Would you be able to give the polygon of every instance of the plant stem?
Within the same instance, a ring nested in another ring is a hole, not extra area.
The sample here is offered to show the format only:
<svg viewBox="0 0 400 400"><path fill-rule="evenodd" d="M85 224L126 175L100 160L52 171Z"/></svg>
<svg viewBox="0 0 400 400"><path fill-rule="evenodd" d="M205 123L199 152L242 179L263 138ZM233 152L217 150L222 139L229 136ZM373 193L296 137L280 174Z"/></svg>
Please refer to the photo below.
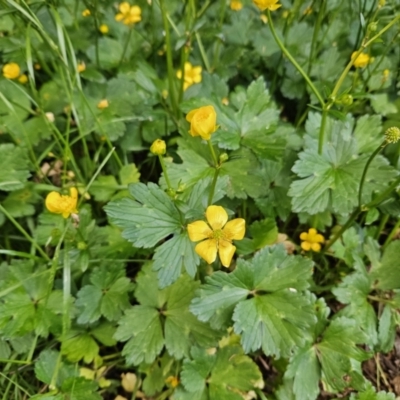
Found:
<svg viewBox="0 0 400 400"><path fill-rule="evenodd" d="M396 234L400 226L400 218L394 226L387 238L382 248L383 251L389 244L393 238Z"/></svg>
<svg viewBox="0 0 400 400"><path fill-rule="evenodd" d="M171 42L170 33L167 15L164 0L160 0L159 3L162 15L163 22L164 26L166 47L167 63L168 76L169 86L169 93L171 101L171 105L174 112L175 116L177 116L178 110L176 99L175 87L174 82L174 73L173 66L172 49Z"/></svg>
<svg viewBox="0 0 400 400"><path fill-rule="evenodd" d="M22 234L38 251L41 255L46 261L50 261L50 258L36 242L26 231L8 212L0 203L0 210L12 223Z"/></svg>
<svg viewBox="0 0 400 400"><path fill-rule="evenodd" d="M129 30L129 32L126 40L124 46L121 58L118 64L118 70L119 68L123 62L127 49L128 46L132 35L133 27L130 27Z"/></svg>
<svg viewBox="0 0 400 400"><path fill-rule="evenodd" d="M321 123L319 132L318 145L318 154L322 154L323 147L325 135L325 131L327 119L327 115L330 107L330 105L324 105L323 107Z"/></svg>
<svg viewBox="0 0 400 400"><path fill-rule="evenodd" d="M373 160L386 145L388 143L385 141L380 145L379 145L377 149L373 152L367 161L364 168L361 179L359 187L358 196L358 206L361 210L362 202L362 195L363 187L364 185L367 172L370 165Z"/></svg>
<svg viewBox="0 0 400 400"><path fill-rule="evenodd" d="M217 181L220 169L220 166L216 166L215 169L214 175L210 191L208 199L208 205L209 207L212 203L212 202L214 195Z"/></svg>
<svg viewBox="0 0 400 400"><path fill-rule="evenodd" d="M214 163L214 166L217 167L218 165L218 161L215 151L211 142L211 140L207 140L208 144Z"/></svg>
<svg viewBox="0 0 400 400"><path fill-rule="evenodd" d="M168 174L167 170L163 156L159 155L158 154L159 161L163 171L165 180L167 184L169 191L173 191L173 190Z"/></svg>
<svg viewBox="0 0 400 400"><path fill-rule="evenodd" d="M269 10L267 10L268 20L271 32L275 40L282 51L291 62L296 68L306 81L309 86L314 93L322 107L325 107L325 102L318 90L312 82L307 74L297 62L290 53L279 38L276 33L271 14Z"/></svg>

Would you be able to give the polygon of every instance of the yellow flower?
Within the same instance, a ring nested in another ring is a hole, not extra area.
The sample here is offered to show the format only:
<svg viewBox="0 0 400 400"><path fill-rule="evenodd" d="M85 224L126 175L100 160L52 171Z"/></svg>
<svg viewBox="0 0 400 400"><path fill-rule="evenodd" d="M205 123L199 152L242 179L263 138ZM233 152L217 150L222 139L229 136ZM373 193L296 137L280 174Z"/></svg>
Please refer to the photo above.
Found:
<svg viewBox="0 0 400 400"><path fill-rule="evenodd" d="M83 62L79 63L77 66L77 70L79 73L85 71L86 69L86 64Z"/></svg>
<svg viewBox="0 0 400 400"><path fill-rule="evenodd" d="M19 76L18 81L22 84L24 84L28 82L28 78L26 74L23 74Z"/></svg>
<svg viewBox="0 0 400 400"><path fill-rule="evenodd" d="M267 9L271 11L275 11L276 10L282 6L281 4L277 4L279 0L253 0L254 4L262 11L263 11Z"/></svg>
<svg viewBox="0 0 400 400"><path fill-rule="evenodd" d="M83 18L84 17L87 17L91 15L91 13L89 9L85 9L82 13Z"/></svg>
<svg viewBox="0 0 400 400"><path fill-rule="evenodd" d="M3 74L4 77L8 79L15 79L19 77L20 73L20 68L18 64L16 63L9 63L4 65L2 70Z"/></svg>
<svg viewBox="0 0 400 400"><path fill-rule="evenodd" d="M76 210L77 205L78 193L77 189L74 187L70 187L70 195L60 195L60 193L54 191L49 193L46 198L45 203L46 206L49 211L56 214L61 214L64 218L68 218L72 213L78 213L77 208Z"/></svg>
<svg viewBox="0 0 400 400"><path fill-rule="evenodd" d="M101 24L99 28L99 31L104 34L107 34L109 32L109 28L108 25L104 24Z"/></svg>
<svg viewBox="0 0 400 400"><path fill-rule="evenodd" d="M306 251L312 250L316 252L318 252L322 249L320 243L324 243L325 239L324 239L323 235L317 233L317 230L313 228L308 229L308 233L306 232L301 233L300 238L303 242L301 244L301 248Z"/></svg>
<svg viewBox="0 0 400 400"><path fill-rule="evenodd" d="M184 82L183 87L184 91L189 87L194 84L196 83L200 83L202 79L202 67L200 66L194 66L189 62L185 62L184 67ZM182 75L182 70L178 70L176 75L178 79L182 79L183 73Z"/></svg>
<svg viewBox="0 0 400 400"><path fill-rule="evenodd" d="M209 264L215 261L218 252L222 265L228 268L236 249L231 240L242 240L245 233L245 220L241 218L234 219L228 222L228 215L223 207L212 205L207 208L206 213L208 224L205 221L199 220L189 224L187 228L190 240L195 242L202 241L195 246L195 252Z"/></svg>
<svg viewBox="0 0 400 400"><path fill-rule="evenodd" d="M160 139L156 139L152 144L150 148L151 153L155 155L164 155L166 152L166 142Z"/></svg>
<svg viewBox="0 0 400 400"><path fill-rule="evenodd" d="M357 52L353 52L351 56L351 60L353 61L353 65L357 68L363 68L367 66L371 61L371 57L368 54L364 53L360 53L357 58L356 56Z"/></svg>
<svg viewBox="0 0 400 400"><path fill-rule="evenodd" d="M243 3L242 5L241 1L237 0L231 0L230 4L230 8L235 11L238 11L242 9L243 7Z"/></svg>
<svg viewBox="0 0 400 400"><path fill-rule="evenodd" d="M115 20L117 21L121 21L126 25L133 25L138 22L141 21L141 8L138 6L131 6L128 2L124 2L119 5L119 10L120 12L115 16Z"/></svg>
<svg viewBox="0 0 400 400"><path fill-rule="evenodd" d="M176 388L179 384L179 380L178 377L174 376L169 376L169 377L165 379L165 383L169 384L172 388Z"/></svg>
<svg viewBox="0 0 400 400"><path fill-rule="evenodd" d="M193 110L188 113L186 117L186 120L191 123L189 132L193 137L198 136L205 140L210 140L212 134L217 130L216 119L216 113L214 107L210 105L211 106L204 106Z"/></svg>
<svg viewBox="0 0 400 400"><path fill-rule="evenodd" d="M97 105L97 108L102 109L104 109L108 107L109 105L109 103L107 99L105 99L101 100Z"/></svg>

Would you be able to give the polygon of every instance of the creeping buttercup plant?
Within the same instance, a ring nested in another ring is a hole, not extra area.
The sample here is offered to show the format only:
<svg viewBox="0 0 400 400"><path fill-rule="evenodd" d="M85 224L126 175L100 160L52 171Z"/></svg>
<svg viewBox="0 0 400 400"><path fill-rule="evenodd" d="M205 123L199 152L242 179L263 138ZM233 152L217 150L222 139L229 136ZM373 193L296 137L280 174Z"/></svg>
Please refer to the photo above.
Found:
<svg viewBox="0 0 400 400"><path fill-rule="evenodd" d="M322 400L338 398L352 400L388 400L400 395L398 381L398 335L400 300L400 106L398 92L400 6L394 1L223 0L83 1L34 2L6 0L0 16L0 361L0 398L18 400L129 400L133 399L174 400Z"/></svg>

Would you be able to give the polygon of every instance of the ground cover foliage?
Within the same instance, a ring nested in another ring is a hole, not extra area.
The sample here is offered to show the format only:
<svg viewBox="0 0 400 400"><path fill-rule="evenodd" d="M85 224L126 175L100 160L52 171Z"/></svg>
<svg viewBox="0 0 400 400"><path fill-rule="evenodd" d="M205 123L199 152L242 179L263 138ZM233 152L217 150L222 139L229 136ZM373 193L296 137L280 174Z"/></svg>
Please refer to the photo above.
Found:
<svg viewBox="0 0 400 400"><path fill-rule="evenodd" d="M48 400L152 399L157 400L311 400L320 399L391 400L400 394L399 352L400 262L400 103L398 99L400 6L396 0L238 0L139 0L122 4L106 0L3 0L0 9L0 331L0 398Z"/></svg>

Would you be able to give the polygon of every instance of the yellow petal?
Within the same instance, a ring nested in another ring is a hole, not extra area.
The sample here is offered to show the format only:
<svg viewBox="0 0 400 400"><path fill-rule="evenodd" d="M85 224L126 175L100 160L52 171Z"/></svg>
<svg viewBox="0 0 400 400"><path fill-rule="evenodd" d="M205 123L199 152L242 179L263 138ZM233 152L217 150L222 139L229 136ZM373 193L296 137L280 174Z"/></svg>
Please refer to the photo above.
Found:
<svg viewBox="0 0 400 400"><path fill-rule="evenodd" d="M317 234L317 230L314 228L310 228L308 232L309 235L313 237Z"/></svg>
<svg viewBox="0 0 400 400"><path fill-rule="evenodd" d="M318 243L315 243L311 244L311 249L315 252L319 252L321 249L321 245Z"/></svg>
<svg viewBox="0 0 400 400"><path fill-rule="evenodd" d="M272 11L274 11L282 6L281 4L277 4L269 6L269 10Z"/></svg>
<svg viewBox="0 0 400 400"><path fill-rule="evenodd" d="M223 228L226 223L228 219L228 215L223 207L219 206L212 205L207 208L206 213L206 217L209 224L212 228L214 230L219 230Z"/></svg>
<svg viewBox="0 0 400 400"><path fill-rule="evenodd" d="M197 108L198 109L191 110L186 116L186 120L189 122L191 122L193 117L195 114L199 109Z"/></svg>
<svg viewBox="0 0 400 400"><path fill-rule="evenodd" d="M193 116L191 120L191 130L195 132L199 135L205 140L209 140L212 133L216 131L217 128L216 123L216 114L215 110L213 106L206 106L199 108Z"/></svg>
<svg viewBox="0 0 400 400"><path fill-rule="evenodd" d="M301 232L300 239L306 241L304 240L308 240L308 234L307 232L303 232L302 234Z"/></svg>
<svg viewBox="0 0 400 400"><path fill-rule="evenodd" d="M184 68L185 74L191 71L192 69L192 64L189 62L185 62L184 64Z"/></svg>
<svg viewBox="0 0 400 400"><path fill-rule="evenodd" d="M129 13L130 9L131 8L129 3L128 2L124 2L119 5L119 11L123 14L125 14Z"/></svg>
<svg viewBox="0 0 400 400"><path fill-rule="evenodd" d="M61 198L61 197L60 193L53 191L47 195L45 202L46 207L50 212L55 213L60 213L59 203Z"/></svg>
<svg viewBox="0 0 400 400"><path fill-rule="evenodd" d="M209 235L212 234L212 231L206 222L200 220L192 223L187 226L188 233L190 240L195 242L209 238Z"/></svg>
<svg viewBox="0 0 400 400"><path fill-rule="evenodd" d="M311 248L311 243L307 241L305 241L301 243L301 248L306 251L309 251Z"/></svg>
<svg viewBox="0 0 400 400"><path fill-rule="evenodd" d="M245 220L241 218L237 218L230 221L226 223L225 227L223 229L224 235L225 233L225 238L229 240L242 240L245 234Z"/></svg>
<svg viewBox="0 0 400 400"><path fill-rule="evenodd" d="M180 70L178 70L176 74L177 78L180 79L182 78L182 71Z"/></svg>
<svg viewBox="0 0 400 400"><path fill-rule="evenodd" d="M125 16L121 13L117 13L119 14L116 14L115 19L117 21L121 21L124 17Z"/></svg>
<svg viewBox="0 0 400 400"><path fill-rule="evenodd" d="M219 243L219 255L221 262L223 266L228 268L230 265L231 261L236 249L236 247L234 246L229 242L225 240L220 240Z"/></svg>
<svg viewBox="0 0 400 400"><path fill-rule="evenodd" d="M69 217L70 213L69 211L66 211L62 212L62 217L66 219L67 218Z"/></svg>
<svg viewBox="0 0 400 400"><path fill-rule="evenodd" d="M323 243L325 241L324 237L320 234L318 234L316 235L314 240L319 243Z"/></svg>
<svg viewBox="0 0 400 400"><path fill-rule="evenodd" d="M217 243L215 239L207 239L197 244L195 248L196 253L201 257L209 264L210 264L215 261L217 253Z"/></svg>

